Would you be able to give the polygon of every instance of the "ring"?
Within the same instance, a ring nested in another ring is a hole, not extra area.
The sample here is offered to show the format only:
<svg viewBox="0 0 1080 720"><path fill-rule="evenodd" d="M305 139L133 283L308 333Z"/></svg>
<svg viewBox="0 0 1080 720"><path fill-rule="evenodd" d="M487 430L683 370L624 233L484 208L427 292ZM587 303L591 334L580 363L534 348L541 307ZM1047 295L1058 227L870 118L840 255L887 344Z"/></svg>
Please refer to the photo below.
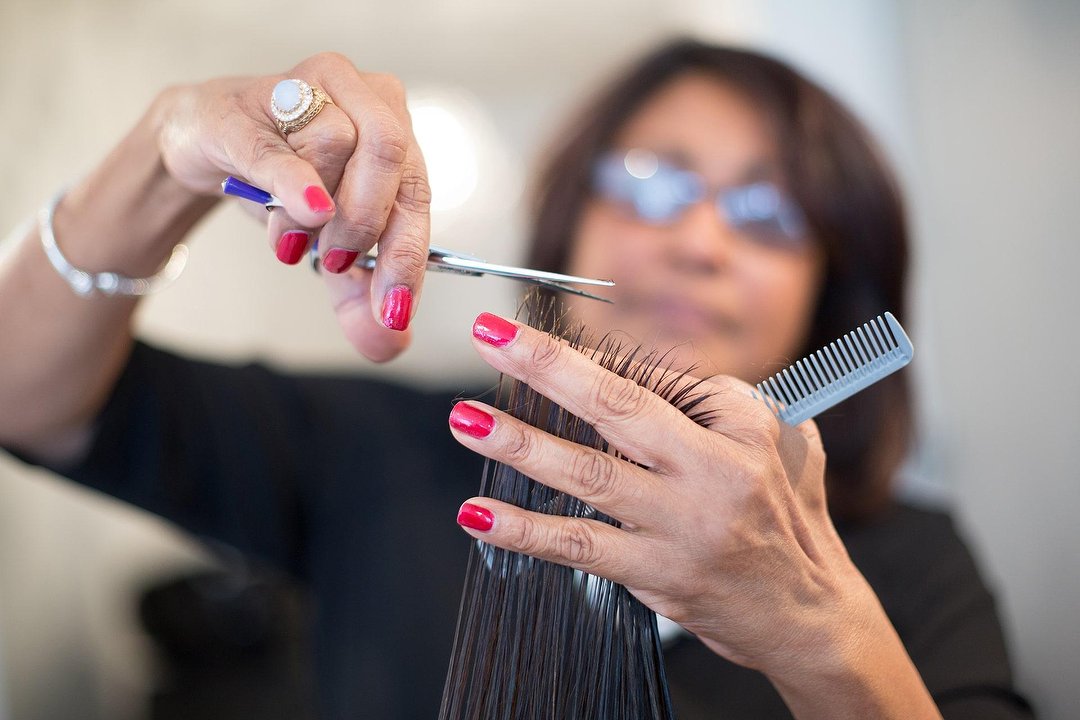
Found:
<svg viewBox="0 0 1080 720"><path fill-rule="evenodd" d="M271 112L276 120L278 128L282 135L287 138L288 134L302 129L316 117L326 104L334 102L320 89L298 79L281 80L274 88L271 99Z"/></svg>

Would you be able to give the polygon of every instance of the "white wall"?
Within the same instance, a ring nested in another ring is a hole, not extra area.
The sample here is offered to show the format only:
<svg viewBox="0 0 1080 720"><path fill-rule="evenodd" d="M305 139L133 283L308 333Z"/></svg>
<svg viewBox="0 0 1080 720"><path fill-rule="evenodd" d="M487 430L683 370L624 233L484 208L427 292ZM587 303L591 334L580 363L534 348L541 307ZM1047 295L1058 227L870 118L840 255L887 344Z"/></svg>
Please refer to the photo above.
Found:
<svg viewBox="0 0 1080 720"><path fill-rule="evenodd" d="M1078 510L1076 423L1067 403L1080 397L1070 361L1078 347L1065 312L1077 306L1077 193L1080 3L840 1L813 3L686 0L665 4L640 0L510 3L421 0L397 3L178 2L5 0L0 5L0 83L7 101L0 118L0 235L106 151L163 84L224 74L282 70L317 49L340 49L364 67L395 72L413 89L454 87L466 91L487 116L498 165L519 180L569 104L616 62L676 29L759 44L797 62L851 103L885 143L910 193L918 243L914 322L925 433L910 488L951 497L1003 601L1023 682L1049 718L1065 718L1080 702L1080 690L1067 676L1080 658L1076 514ZM0 639L11 718L133 717L148 675L145 648L129 624L127 589L147 573L202 561L196 549L137 512L0 460ZM424 293L415 347L391 366L376 369L356 359L336 331L318 284L303 268L283 268L268 253L261 230L227 207L197 232L189 270L171 291L148 302L139 320L143 334L186 351L226 358L261 355L293 367L332 366L409 376L423 382L480 372L466 340L469 321L480 310L508 311L516 289L506 281L432 277ZM438 218L438 241L501 261L519 260L523 222L519 181L484 185L466 213Z"/></svg>

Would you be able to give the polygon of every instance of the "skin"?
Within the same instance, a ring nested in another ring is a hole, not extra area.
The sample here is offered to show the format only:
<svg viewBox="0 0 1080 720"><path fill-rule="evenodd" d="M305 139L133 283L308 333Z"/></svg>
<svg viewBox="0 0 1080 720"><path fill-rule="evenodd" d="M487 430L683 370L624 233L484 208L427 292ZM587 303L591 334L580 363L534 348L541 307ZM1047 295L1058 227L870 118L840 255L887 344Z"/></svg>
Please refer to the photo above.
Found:
<svg viewBox="0 0 1080 720"><path fill-rule="evenodd" d="M728 86L702 74L685 74L666 85L629 119L615 138L614 147L648 149L704 176L711 193L672 223L661 225L644 222L616 203L595 197L586 205L570 257L570 273L583 276L613 278L612 305L575 298L570 300L576 315L594 330L623 330L637 340L665 348L680 344L678 363L700 362L704 373L727 374L755 383L793 361L808 329L824 261L812 240L796 251L761 245L727 223L712 203L717 189L766 180L784 186L778 167L776 144L757 108Z"/></svg>
<svg viewBox="0 0 1080 720"><path fill-rule="evenodd" d="M492 432L480 439L454 431L459 441L482 454L517 466L553 487L571 492L626 523L621 530L576 519L539 516L483 498L471 500L494 514L488 532L468 531L489 542L583 569L626 584L645 603L695 632L716 652L768 674L797 717L938 717L935 708L876 599L843 550L824 509L823 452L813 424L784 428L733 378L718 378L714 400L722 421L708 429L699 427L654 396L535 331L520 326L514 339L501 348L476 339L477 350L492 367L525 381L589 421L643 468L565 444L475 402L495 418ZM372 360L389 360L408 344L410 334L387 329L380 321L382 298L401 285L419 297L429 237L428 187L422 159L412 134L401 85L391 77L360 72L341 55L323 53L280 75L219 80L165 90L109 156L61 201L53 223L63 251L78 268L140 276L151 274L220 197L218 183L232 173L270 190L286 204L267 223L271 248L289 230L304 230L326 247L365 251L378 240L381 258L374 272L324 273L343 333ZM132 297L77 298L49 265L34 229L0 274L0 444L61 464L77 460L90 444L93 423L112 390L132 347ZM635 227L601 207L590 207L574 269L594 268L616 236L631 237L628 270L659 266L666 282L693 289L692 303L716 303L740 334L687 333L718 366L733 374L751 378L760 364L795 347L814 288L814 262L785 257L763 265L735 260L736 241L701 204L667 234ZM282 139L266 106L275 83L287 77L305 78L335 99L310 125ZM749 159L704 148L702 170L719 184L733 181ZM647 332L648 303L640 316L585 318L599 327L625 322ZM314 211L304 196L312 185L333 195L330 211ZM623 279L626 288L646 295L653 287ZM644 121L626 127L637 132L658 132ZM659 134L624 139L659 142ZM656 241L673 255L657 257ZM690 231L710 226L716 237ZM671 94L689 103L693 92ZM686 152L699 150L688 134Z"/></svg>

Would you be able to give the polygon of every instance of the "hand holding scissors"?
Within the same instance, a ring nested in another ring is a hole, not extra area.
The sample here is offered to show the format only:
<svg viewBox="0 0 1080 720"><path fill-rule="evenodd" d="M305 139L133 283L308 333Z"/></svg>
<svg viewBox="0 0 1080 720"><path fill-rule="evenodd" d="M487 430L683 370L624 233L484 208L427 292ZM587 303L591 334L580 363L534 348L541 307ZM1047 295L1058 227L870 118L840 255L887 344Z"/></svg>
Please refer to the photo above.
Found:
<svg viewBox="0 0 1080 720"><path fill-rule="evenodd" d="M476 277L484 275L507 277L558 291L607 302L613 301L571 286L580 285L611 287L615 283L610 280L596 279L532 269L489 263L480 258L431 244L426 269ZM222 184L223 193L263 204L268 210L284 206L273 194L230 176ZM367 253L358 256L352 266L373 270L376 263L377 254ZM320 258L317 242L309 252L313 267L319 270Z"/></svg>

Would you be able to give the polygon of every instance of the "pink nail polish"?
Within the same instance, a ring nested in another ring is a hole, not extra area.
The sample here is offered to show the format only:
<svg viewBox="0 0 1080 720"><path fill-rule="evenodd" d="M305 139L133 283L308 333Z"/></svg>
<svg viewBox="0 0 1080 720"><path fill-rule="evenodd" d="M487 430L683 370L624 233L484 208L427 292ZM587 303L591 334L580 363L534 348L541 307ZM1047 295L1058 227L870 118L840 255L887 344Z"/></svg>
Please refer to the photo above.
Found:
<svg viewBox="0 0 1080 720"><path fill-rule="evenodd" d="M473 323L473 332L474 337L496 347L505 347L515 339L518 329L516 325L498 316L486 312L480 314Z"/></svg>
<svg viewBox="0 0 1080 720"><path fill-rule="evenodd" d="M412 294L408 287L400 284L391 288L384 297L381 316L383 324L389 329L403 331L408 327L412 302Z"/></svg>
<svg viewBox="0 0 1080 720"><path fill-rule="evenodd" d="M463 526L483 532L487 532L493 527L494 517L492 512L479 506L468 503L463 503L460 508L457 518L458 524Z"/></svg>
<svg viewBox="0 0 1080 720"><path fill-rule="evenodd" d="M307 232L299 231L290 231L282 234L278 242L276 250L276 255L279 260L285 264L294 265L300 261L304 254L310 236Z"/></svg>
<svg viewBox="0 0 1080 720"><path fill-rule="evenodd" d="M485 438L493 431L496 419L491 415L471 405L459 402L453 407L448 421L452 427L474 438Z"/></svg>
<svg viewBox="0 0 1080 720"><path fill-rule="evenodd" d="M328 271L336 274L344 272L352 266L359 254L357 251L349 250L342 248L333 248L321 257L322 267Z"/></svg>
<svg viewBox="0 0 1080 720"><path fill-rule="evenodd" d="M332 199L324 189L315 185L307 187L303 193L311 211L317 213L327 213L332 212L334 208L334 204Z"/></svg>

